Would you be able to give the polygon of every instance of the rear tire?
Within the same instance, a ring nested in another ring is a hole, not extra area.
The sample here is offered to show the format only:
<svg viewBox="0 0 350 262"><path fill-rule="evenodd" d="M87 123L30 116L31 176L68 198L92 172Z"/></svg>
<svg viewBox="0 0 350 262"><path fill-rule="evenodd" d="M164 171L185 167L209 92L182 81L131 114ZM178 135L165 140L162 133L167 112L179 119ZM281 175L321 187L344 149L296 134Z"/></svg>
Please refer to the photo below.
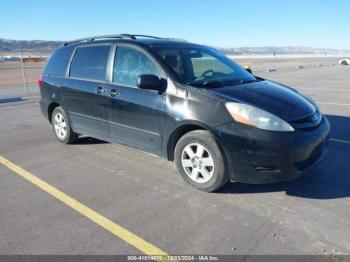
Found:
<svg viewBox="0 0 350 262"><path fill-rule="evenodd" d="M203 130L196 130L188 133L181 137L176 146L175 151L175 160L178 170L185 181L201 191L211 192L215 191L224 185L228 180L227 170L223 154L214 137L210 132Z"/></svg>
<svg viewBox="0 0 350 262"><path fill-rule="evenodd" d="M69 119L64 109L60 106L59 106L54 109L52 114L51 121L53 129L56 139L60 142L65 144L69 144L77 140L78 138L78 134L74 133L71 128L70 124Z"/></svg>

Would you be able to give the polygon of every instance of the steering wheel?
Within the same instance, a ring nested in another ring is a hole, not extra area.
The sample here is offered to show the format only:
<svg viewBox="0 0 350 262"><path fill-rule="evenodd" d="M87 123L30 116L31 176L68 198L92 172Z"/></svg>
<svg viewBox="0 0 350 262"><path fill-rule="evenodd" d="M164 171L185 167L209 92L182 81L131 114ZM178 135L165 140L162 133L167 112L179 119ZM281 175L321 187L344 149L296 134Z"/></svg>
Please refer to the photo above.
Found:
<svg viewBox="0 0 350 262"><path fill-rule="evenodd" d="M208 70L205 71L205 73L204 71L200 77L204 77L208 74L211 73L212 75L216 72L214 70L210 69Z"/></svg>

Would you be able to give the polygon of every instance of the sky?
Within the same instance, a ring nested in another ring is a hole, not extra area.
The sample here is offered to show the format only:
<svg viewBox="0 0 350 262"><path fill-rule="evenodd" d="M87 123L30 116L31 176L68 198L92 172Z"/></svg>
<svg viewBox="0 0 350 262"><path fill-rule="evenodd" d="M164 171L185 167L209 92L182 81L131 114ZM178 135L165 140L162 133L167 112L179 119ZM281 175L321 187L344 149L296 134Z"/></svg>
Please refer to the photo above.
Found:
<svg viewBox="0 0 350 262"><path fill-rule="evenodd" d="M301 46L342 49L350 49L350 0L196 0L71 0L0 0L0 38L23 40L68 40L95 35L126 33L155 35L165 37L174 37L183 38L189 41L219 47L272 46Z"/></svg>

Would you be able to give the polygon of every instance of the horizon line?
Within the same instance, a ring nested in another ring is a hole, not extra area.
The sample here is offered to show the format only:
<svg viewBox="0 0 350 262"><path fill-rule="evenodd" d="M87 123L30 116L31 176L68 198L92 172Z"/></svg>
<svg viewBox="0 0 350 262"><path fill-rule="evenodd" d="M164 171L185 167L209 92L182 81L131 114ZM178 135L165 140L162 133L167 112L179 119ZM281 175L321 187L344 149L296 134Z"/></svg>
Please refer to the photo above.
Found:
<svg viewBox="0 0 350 262"><path fill-rule="evenodd" d="M323 47L318 47L303 45L260 45L250 46L246 45L238 46L228 46L208 45L217 48L225 49L236 48L304 48L319 49L330 50L341 51L345 51L350 52L350 48L343 48ZM55 40L49 39L51 40L45 39L18 39L2 37L0 35L0 40L16 41L20 42L31 41L54 42L58 42L62 43L72 41L75 39L71 40ZM186 38L180 38L182 39L186 41ZM191 42L193 41L188 41Z"/></svg>

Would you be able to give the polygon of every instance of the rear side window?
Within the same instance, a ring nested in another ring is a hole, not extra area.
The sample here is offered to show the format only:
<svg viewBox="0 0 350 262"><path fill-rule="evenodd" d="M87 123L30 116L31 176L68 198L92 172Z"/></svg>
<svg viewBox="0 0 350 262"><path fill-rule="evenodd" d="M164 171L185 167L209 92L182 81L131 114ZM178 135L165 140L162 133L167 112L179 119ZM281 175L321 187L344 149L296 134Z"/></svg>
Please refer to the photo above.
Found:
<svg viewBox="0 0 350 262"><path fill-rule="evenodd" d="M45 70L45 74L53 76L65 76L68 64L71 56L72 50L72 48L61 48L56 50L49 60Z"/></svg>
<svg viewBox="0 0 350 262"><path fill-rule="evenodd" d="M70 76L72 77L104 81L106 78L106 71L108 56L109 56L110 46L105 45L102 46L78 47L75 53L71 64L70 71Z"/></svg>

